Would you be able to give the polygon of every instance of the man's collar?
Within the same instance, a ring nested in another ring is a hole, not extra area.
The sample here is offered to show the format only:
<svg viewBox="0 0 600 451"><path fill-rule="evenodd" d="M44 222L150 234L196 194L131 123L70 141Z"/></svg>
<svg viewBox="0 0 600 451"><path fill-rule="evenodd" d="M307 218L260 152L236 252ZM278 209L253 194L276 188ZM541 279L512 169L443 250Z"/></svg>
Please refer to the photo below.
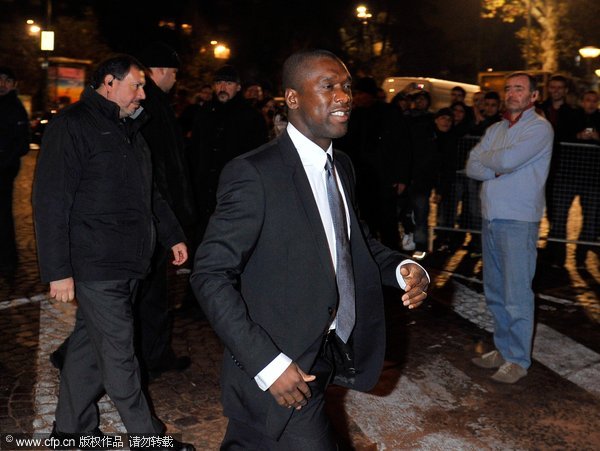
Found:
<svg viewBox="0 0 600 451"><path fill-rule="evenodd" d="M302 161L303 165L310 165L324 168L327 156L327 154L333 156L332 144L331 143L326 151L325 151L319 146L300 132L291 122L288 122L287 129L288 134Z"/></svg>
<svg viewBox="0 0 600 451"><path fill-rule="evenodd" d="M534 103L531 103L526 109L520 112L514 120L512 120L509 112L507 110L503 115L503 119L507 120L509 124L509 128L516 124L526 112L534 108Z"/></svg>

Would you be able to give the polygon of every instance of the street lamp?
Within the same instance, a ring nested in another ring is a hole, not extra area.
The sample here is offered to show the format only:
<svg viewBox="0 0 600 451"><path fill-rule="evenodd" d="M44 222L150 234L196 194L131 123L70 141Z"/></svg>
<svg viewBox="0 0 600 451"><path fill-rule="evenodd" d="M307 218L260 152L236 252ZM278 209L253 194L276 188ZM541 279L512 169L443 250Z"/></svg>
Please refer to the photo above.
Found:
<svg viewBox="0 0 600 451"><path fill-rule="evenodd" d="M42 100L43 109L46 110L48 109L49 91L49 53L54 51L54 31L46 30L41 31L40 46L40 50L42 51L43 59L42 66L44 74L44 78Z"/></svg>
<svg viewBox="0 0 600 451"><path fill-rule="evenodd" d="M597 57L600 56L600 48L592 46L587 46L579 49L579 53L583 58L592 59Z"/></svg>
<svg viewBox="0 0 600 451"><path fill-rule="evenodd" d="M365 5L360 5L356 7L356 17L361 23L359 34L360 40L358 44L359 48L359 53L363 55L363 58L370 60L373 55L372 40L372 36L369 23L370 19L372 19L372 14Z"/></svg>
<svg viewBox="0 0 600 451"><path fill-rule="evenodd" d="M52 31L41 31L41 35L40 48L43 51L54 51L54 32Z"/></svg>
<svg viewBox="0 0 600 451"><path fill-rule="evenodd" d="M356 9L356 14L357 18L361 19L366 24L368 20L368 19L372 18L372 14L368 11L368 8L364 5L359 5Z"/></svg>
<svg viewBox="0 0 600 451"><path fill-rule="evenodd" d="M41 27L37 24L36 24L34 20L30 19L29 18L26 22L27 26L27 31L30 36L36 36L40 33L41 29Z"/></svg>
<svg viewBox="0 0 600 451"><path fill-rule="evenodd" d="M579 49L579 54L585 59L586 63L586 75L593 88L597 84L597 80L595 78L592 73L591 67L591 63L592 59L597 58L600 54L600 48L593 46L586 46Z"/></svg>
<svg viewBox="0 0 600 451"><path fill-rule="evenodd" d="M224 43L219 43L218 41L214 40L210 42L213 47L214 47L213 52L215 58L218 59L229 59L230 57L231 51L229 47Z"/></svg>

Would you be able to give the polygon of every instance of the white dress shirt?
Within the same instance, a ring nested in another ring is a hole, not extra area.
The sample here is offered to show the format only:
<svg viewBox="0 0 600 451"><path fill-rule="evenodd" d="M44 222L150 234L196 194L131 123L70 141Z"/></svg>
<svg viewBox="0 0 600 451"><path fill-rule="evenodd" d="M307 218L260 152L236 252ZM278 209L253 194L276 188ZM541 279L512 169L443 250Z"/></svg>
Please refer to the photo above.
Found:
<svg viewBox="0 0 600 451"><path fill-rule="evenodd" d="M336 246L335 233L327 193L326 179L327 175L325 167L328 153L333 157L332 143L326 151L306 137L290 123L287 124L287 131L299 155L315 199L326 235L334 270L336 266ZM276 379L285 371L292 361L289 357L281 353L254 377L261 390L267 390ZM343 199L348 228L348 236L351 236L349 211L345 193L339 178L337 169L335 169L337 184ZM397 269L396 274L400 287L404 289L406 284L400 273L400 267L406 263L416 263L408 259L401 262ZM337 316L332 323L330 329L336 328Z"/></svg>

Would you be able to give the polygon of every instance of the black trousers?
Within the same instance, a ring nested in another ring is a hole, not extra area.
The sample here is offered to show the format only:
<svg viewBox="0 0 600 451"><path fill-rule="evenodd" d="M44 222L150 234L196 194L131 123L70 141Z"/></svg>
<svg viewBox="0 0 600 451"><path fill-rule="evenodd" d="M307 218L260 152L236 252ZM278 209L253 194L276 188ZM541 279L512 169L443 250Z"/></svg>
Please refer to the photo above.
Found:
<svg viewBox="0 0 600 451"><path fill-rule="evenodd" d="M0 271L9 273L15 271L17 264L17 252L13 211L13 198L14 182L19 170L19 165L4 168L0 168L0 264Z"/></svg>
<svg viewBox="0 0 600 451"><path fill-rule="evenodd" d="M583 241L597 241L599 227L597 220L600 210L600 186L593 181L587 180L587 185L583 185L581 180L577 180L569 177L563 177L559 174L556 179L553 194L554 204L548 206L553 219L550 229L549 238L567 239L567 225L571 206L576 196L579 195L583 218L581 231L577 239ZM564 264L566 257L566 243L549 241L547 246L555 263ZM584 251L582 257L585 258L586 246L578 245L577 250Z"/></svg>
<svg viewBox="0 0 600 451"><path fill-rule="evenodd" d="M153 416L141 387L139 364L134 352L134 330L132 304L138 284L138 280L119 280L115 281L84 282L77 280L75 286L78 305L75 327L69 339L63 368L61 372L59 397L56 412L56 427L58 431L68 433L86 433L99 426L99 416L96 401L106 392L114 403L126 428L128 433L149 434L161 433L163 429L162 424Z"/></svg>
<svg viewBox="0 0 600 451"><path fill-rule="evenodd" d="M146 279L141 281L134 308L139 347L139 356L143 367L148 370L160 367L162 362L175 357L170 345L171 333L171 320L169 312L169 303L167 294L167 266L171 252L159 244L157 244L152 261L152 268Z"/></svg>
<svg viewBox="0 0 600 451"><path fill-rule="evenodd" d="M279 440L274 440L242 422L230 418L220 450L234 451L335 451L337 447L334 431L324 409L326 389L335 373L336 365L333 346L338 339L332 331L331 333L313 346L320 348L319 356L308 373L316 376L316 380L308 384L311 390L312 395L306 406L294 411L288 424Z"/></svg>

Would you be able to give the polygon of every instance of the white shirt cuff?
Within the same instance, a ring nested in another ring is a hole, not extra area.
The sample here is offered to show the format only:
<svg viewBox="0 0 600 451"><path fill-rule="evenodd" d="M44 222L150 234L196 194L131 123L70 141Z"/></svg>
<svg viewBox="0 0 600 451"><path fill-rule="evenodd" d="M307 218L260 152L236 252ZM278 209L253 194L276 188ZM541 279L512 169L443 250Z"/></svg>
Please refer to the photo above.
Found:
<svg viewBox="0 0 600 451"><path fill-rule="evenodd" d="M260 389L264 391L268 390L271 385L276 381L292 362L290 358L281 352L277 357L270 362L266 367L257 374L254 378Z"/></svg>
<svg viewBox="0 0 600 451"><path fill-rule="evenodd" d="M406 286L406 283L401 274L400 270L402 266L408 263L413 263L420 267L425 273L427 277L429 282L430 282L430 277L426 270L419 264L418 263L414 261L409 259L404 259L398 266L396 270L396 276L401 289L404 290Z"/></svg>

